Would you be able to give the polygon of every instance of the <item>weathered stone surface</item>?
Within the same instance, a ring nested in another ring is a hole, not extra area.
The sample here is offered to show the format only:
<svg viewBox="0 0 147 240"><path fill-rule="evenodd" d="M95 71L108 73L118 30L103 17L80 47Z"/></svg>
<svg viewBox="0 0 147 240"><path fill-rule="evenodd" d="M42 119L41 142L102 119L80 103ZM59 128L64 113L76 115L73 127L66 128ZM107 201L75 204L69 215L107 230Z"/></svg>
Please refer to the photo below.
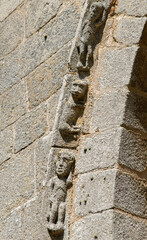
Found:
<svg viewBox="0 0 147 240"><path fill-rule="evenodd" d="M58 92L54 94L54 95L49 98L48 103L48 123L49 127L48 130L51 131L53 130L53 128L55 120L57 107L60 95L60 91L58 91Z"/></svg>
<svg viewBox="0 0 147 240"><path fill-rule="evenodd" d="M1 6L0 11L0 21L2 21L16 8L25 0L10 0L12 1L1 0L0 3Z"/></svg>
<svg viewBox="0 0 147 240"><path fill-rule="evenodd" d="M30 74L26 77L28 89L29 103L29 107L32 108L48 98L53 94L62 86L63 76L66 73L67 69L67 63L69 48L69 44L56 54L43 64L36 69Z"/></svg>
<svg viewBox="0 0 147 240"><path fill-rule="evenodd" d="M124 210L133 214L138 215L143 217L147 216L147 212L146 197L147 190L144 184L138 179L134 179L133 177L119 171L117 173L115 185L114 204L114 206L120 209Z"/></svg>
<svg viewBox="0 0 147 240"><path fill-rule="evenodd" d="M145 221L143 221L140 219L131 218L131 217L117 211L114 211L113 223L114 231L113 235L115 240L142 240L147 238L147 225Z"/></svg>
<svg viewBox="0 0 147 240"><path fill-rule="evenodd" d="M1 181L0 190L1 193L0 198L0 204L1 214L3 214L15 207L17 207L21 202L25 201L31 197L33 195L34 191L34 187L35 183L34 178L34 154L33 150L26 150L28 151L24 151L19 154L13 159L4 163L1 169L0 174L0 183Z"/></svg>
<svg viewBox="0 0 147 240"><path fill-rule="evenodd" d="M26 41L21 50L22 54L22 76L26 75L30 72L42 62L49 57L55 53L74 37L75 31L76 30L79 17L76 8L72 6L63 11L52 23L49 22L40 32L34 35Z"/></svg>
<svg viewBox="0 0 147 240"><path fill-rule="evenodd" d="M10 87L16 83L20 80L20 74L21 70L20 59L20 53L18 49L16 49L7 57L3 60L0 61L0 94L1 94Z"/></svg>
<svg viewBox="0 0 147 240"><path fill-rule="evenodd" d="M0 164L2 163L11 157L13 144L13 135L12 128L8 128L6 129L1 132L0 133Z"/></svg>
<svg viewBox="0 0 147 240"><path fill-rule="evenodd" d="M30 144L36 139L44 134L46 130L47 126L47 109L46 104L44 104L37 109L36 110L26 114L24 117L17 121L16 125L15 126L15 152L17 152L23 148Z"/></svg>
<svg viewBox="0 0 147 240"><path fill-rule="evenodd" d="M5 240L12 240L16 239L17 240L21 239L21 213L20 208L16 210L15 210L8 215L3 218L1 218L0 225L1 225L0 232L0 239Z"/></svg>
<svg viewBox="0 0 147 240"><path fill-rule="evenodd" d="M147 99L136 94L129 92L126 87L126 90L125 88L120 90L110 90L101 94L98 95L94 105L93 114L92 124L92 128L94 131L111 127L118 126L124 124L128 126L146 131L147 129L146 113L147 109L146 107L147 101Z"/></svg>
<svg viewBox="0 0 147 240"><path fill-rule="evenodd" d="M41 190L45 185L47 172L47 167L49 155L50 148L50 144L51 134L48 135L44 137L39 140L36 146L36 186L37 190Z"/></svg>
<svg viewBox="0 0 147 240"><path fill-rule="evenodd" d="M119 157L118 161L119 163L128 167L132 169L140 172L144 171L147 167L147 137L144 136L144 137L139 134L140 133L136 134L131 131L127 131L126 129L122 129L120 140L119 145L120 143L119 153ZM109 143L110 145L110 142Z"/></svg>
<svg viewBox="0 0 147 240"><path fill-rule="evenodd" d="M89 213L96 213L96 212L111 208L114 206L113 202L114 196L115 184L116 170L105 170L107 171L102 171L87 173L80 176L76 184L75 206L75 210L76 214L81 216L85 215Z"/></svg>
<svg viewBox="0 0 147 240"><path fill-rule="evenodd" d="M86 172L91 170L103 168L112 166L117 162L119 154L120 141L122 129L118 127L118 129L109 130L104 132L99 133L92 136L84 137L82 139L79 156L77 160L76 167L76 171L81 173L82 172Z"/></svg>
<svg viewBox="0 0 147 240"><path fill-rule="evenodd" d="M64 0L55 0L57 1L51 0L40 0L42 1L34 0L30 0L26 2L25 9L26 28L26 35L27 37L31 35L32 33L36 31L44 25L49 21L55 17L56 17L58 11L63 1Z"/></svg>
<svg viewBox="0 0 147 240"><path fill-rule="evenodd" d="M138 47L134 46L135 47L119 48L104 48L99 51L99 61L96 74L97 77L95 77L94 84L98 90L97 81L99 85L100 90L105 88L108 87L119 87L130 84L129 83L131 78L132 70L136 55L137 55Z"/></svg>
<svg viewBox="0 0 147 240"><path fill-rule="evenodd" d="M119 0L118 2L118 6L116 12L119 13L126 13L127 15L138 16L145 16L147 13L147 7L146 0Z"/></svg>
<svg viewBox="0 0 147 240"><path fill-rule="evenodd" d="M94 239L107 240L113 240L113 211L112 210L106 211L105 211L99 214L95 214L85 217L78 221L73 224L72 229L71 240L83 240L87 239L90 240Z"/></svg>
<svg viewBox="0 0 147 240"><path fill-rule="evenodd" d="M24 22L23 17L21 13L22 12L17 11L16 12L8 17L4 22L0 24L0 37L1 41L0 48L0 58L1 58L15 49L22 40L23 38L24 26Z"/></svg>
<svg viewBox="0 0 147 240"><path fill-rule="evenodd" d="M126 44L132 44L139 43L139 42L141 38L144 27L147 20L146 18L135 18L131 19L127 17L126 18L122 17L124 18L118 19L118 24L116 30L114 32L114 37L116 40L117 41Z"/></svg>
<svg viewBox="0 0 147 240"><path fill-rule="evenodd" d="M16 121L21 116L26 112L26 96L24 83L23 81L18 84L12 87L8 92L1 96L0 97L0 129L2 129Z"/></svg>
<svg viewBox="0 0 147 240"><path fill-rule="evenodd" d="M49 238L49 237L46 226L42 226L41 217L41 201L40 196L38 197L36 197L27 203L23 206L22 219L22 239L27 240L32 240L36 239L41 240L48 240Z"/></svg>

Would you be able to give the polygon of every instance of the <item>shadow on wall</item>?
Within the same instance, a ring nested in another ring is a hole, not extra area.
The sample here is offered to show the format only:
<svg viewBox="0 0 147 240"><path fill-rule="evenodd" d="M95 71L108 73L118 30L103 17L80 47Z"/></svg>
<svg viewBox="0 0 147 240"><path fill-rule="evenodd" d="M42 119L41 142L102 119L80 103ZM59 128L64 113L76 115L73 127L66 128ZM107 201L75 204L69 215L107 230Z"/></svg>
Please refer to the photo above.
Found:
<svg viewBox="0 0 147 240"><path fill-rule="evenodd" d="M139 46L134 62L130 82L128 87L130 91L127 98L125 111L123 123L124 130L122 132L120 148L119 159L119 163L128 167L134 170L136 170L139 176L147 179L147 21L143 30L142 35L140 39Z"/></svg>

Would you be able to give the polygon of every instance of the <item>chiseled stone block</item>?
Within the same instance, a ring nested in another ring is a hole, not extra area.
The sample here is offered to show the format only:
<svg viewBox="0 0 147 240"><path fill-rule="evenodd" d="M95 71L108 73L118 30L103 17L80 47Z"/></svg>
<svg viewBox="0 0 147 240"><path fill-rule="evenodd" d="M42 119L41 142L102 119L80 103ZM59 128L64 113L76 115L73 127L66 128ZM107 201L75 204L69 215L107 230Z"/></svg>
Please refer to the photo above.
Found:
<svg viewBox="0 0 147 240"><path fill-rule="evenodd" d="M95 213L104 210L112 208L114 206L113 199L114 201L115 184L116 170L106 170L104 171L99 171L87 173L80 176L79 177L76 183L75 205L75 209L76 215L81 216L87 215L87 214L91 213Z"/></svg>
<svg viewBox="0 0 147 240"><path fill-rule="evenodd" d="M56 16L59 9L63 1L64 0L55 0L57 1L51 0L39 0L41 1L35 0L30 0L26 2L25 6L25 10L26 28L26 35L27 37L31 35L31 34L35 32L44 25Z"/></svg>
<svg viewBox="0 0 147 240"><path fill-rule="evenodd" d="M110 87L114 87L119 88L130 83L133 65L134 65L135 58L137 54L138 48L137 46L131 46L133 47L128 47L122 48L114 47L112 48L108 47L100 49L99 54L99 58L96 75L98 77L95 77L94 84L97 85L97 81L99 83L98 87L96 85L97 90L99 88L100 90L106 88Z"/></svg>
<svg viewBox="0 0 147 240"><path fill-rule="evenodd" d="M17 11L16 12L9 16L5 21L0 24L0 37L1 41L0 48L0 58L11 52L11 51L15 49L22 40L24 35L24 22L23 17L21 12Z"/></svg>
<svg viewBox="0 0 147 240"><path fill-rule="evenodd" d="M34 154L33 150L28 149L30 150L24 151L23 151L12 159L4 164L3 163L3 167L0 172L0 193L1 191L0 200L0 205L1 213L2 215L7 212L7 211L19 206L19 204L28 199L31 198L34 192L35 184L34 175L35 171L34 166Z"/></svg>
<svg viewBox="0 0 147 240"><path fill-rule="evenodd" d="M26 99L25 86L23 81L18 84L13 86L8 92L1 96L0 97L0 129L2 129L13 123L23 115L26 111Z"/></svg>
<svg viewBox="0 0 147 240"><path fill-rule="evenodd" d="M145 131L147 130L147 113L147 107L146 109L147 99L131 92L126 88L123 89L119 90L110 90L98 95L94 105L93 112L92 127L94 131L96 131L107 128L119 126L123 124L133 128L138 129Z"/></svg>
<svg viewBox="0 0 147 240"><path fill-rule="evenodd" d="M143 217L147 217L147 212L146 197L147 189L144 184L139 180L141 179L136 179L129 175L119 171L117 171L117 173L115 183L114 205L115 207L139 216Z"/></svg>
<svg viewBox="0 0 147 240"><path fill-rule="evenodd" d="M118 21L116 26L117 26L115 31L114 32L114 37L116 40L118 42L126 44L138 44L141 39L145 24L147 19L145 18L134 18L130 19L129 17L122 17L120 20L118 17L117 21Z"/></svg>
<svg viewBox="0 0 147 240"><path fill-rule="evenodd" d="M47 128L47 109L46 104L43 104L43 105L31 112L26 114L26 115L17 121L15 127L15 152L17 152L24 148L28 145L30 144L39 137L41 137L45 132Z"/></svg>
<svg viewBox="0 0 147 240"><path fill-rule="evenodd" d="M68 45L63 48L56 54L44 63L42 64L26 77L26 78L28 89L29 107L32 108L36 106L42 102L43 101L50 97L55 93L56 93L58 89L62 86L63 76L66 73L67 69L67 64L69 49L69 45Z"/></svg>
<svg viewBox="0 0 147 240"><path fill-rule="evenodd" d="M118 2L118 6L116 12L117 13L126 13L127 15L138 16L145 16L147 12L147 7L146 0L119 0Z"/></svg>
<svg viewBox="0 0 147 240"><path fill-rule="evenodd" d="M16 49L9 55L4 59L0 61L0 94L1 94L16 83L20 80L21 65L20 62L20 54L19 49Z"/></svg>
<svg viewBox="0 0 147 240"><path fill-rule="evenodd" d="M2 164L2 163L10 158L12 154L13 142L13 134L11 126L10 128L7 128L1 132L0 133L0 164Z"/></svg>
<svg viewBox="0 0 147 240"><path fill-rule="evenodd" d="M0 16L0 21L3 21L10 13L14 11L14 9L18 7L24 0L10 0L12 1L1 0Z"/></svg>
<svg viewBox="0 0 147 240"><path fill-rule="evenodd" d="M71 240L92 240L96 239L105 240L114 240L113 235L113 210L108 210L110 211L105 211L101 213L95 214L90 215L83 218L73 224L72 229L71 236Z"/></svg>
<svg viewBox="0 0 147 240"><path fill-rule="evenodd" d="M42 29L36 34L35 34L28 39L23 45L21 50L22 58L22 77L26 75L30 72L42 62L54 54L67 43L74 37L78 22L79 18L79 16L77 12L77 10L73 5L62 12L52 23L50 22Z"/></svg>

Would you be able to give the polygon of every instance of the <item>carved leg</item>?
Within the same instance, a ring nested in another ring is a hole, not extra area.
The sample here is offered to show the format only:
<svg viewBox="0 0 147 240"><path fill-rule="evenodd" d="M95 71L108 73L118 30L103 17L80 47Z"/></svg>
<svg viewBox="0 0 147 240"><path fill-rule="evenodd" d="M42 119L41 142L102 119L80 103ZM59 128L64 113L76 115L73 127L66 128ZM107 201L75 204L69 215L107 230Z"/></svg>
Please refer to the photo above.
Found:
<svg viewBox="0 0 147 240"><path fill-rule="evenodd" d="M90 63L90 62L93 56L93 50L91 44L88 45L88 50L86 60L86 67L89 68L90 66L89 67Z"/></svg>
<svg viewBox="0 0 147 240"><path fill-rule="evenodd" d="M58 222L57 223L59 228L64 228L64 221L65 215L66 203L65 202L61 202L59 206L58 213Z"/></svg>
<svg viewBox="0 0 147 240"><path fill-rule="evenodd" d="M52 204L52 207L50 213L50 217L48 227L49 230L55 230L56 223L55 225L55 223L57 218L58 210L58 203L56 202Z"/></svg>
<svg viewBox="0 0 147 240"><path fill-rule="evenodd" d="M83 68L84 66L84 65L86 58L86 53L87 55L86 51L86 47L85 43L81 42L80 41L79 50L79 57L77 65L77 68Z"/></svg>

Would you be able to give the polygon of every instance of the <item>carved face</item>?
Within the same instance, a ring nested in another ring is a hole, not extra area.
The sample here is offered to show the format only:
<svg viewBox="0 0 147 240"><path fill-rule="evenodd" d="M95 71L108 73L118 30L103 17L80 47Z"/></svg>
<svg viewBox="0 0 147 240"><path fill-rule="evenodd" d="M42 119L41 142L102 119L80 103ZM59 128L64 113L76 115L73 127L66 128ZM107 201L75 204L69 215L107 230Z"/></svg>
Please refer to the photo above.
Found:
<svg viewBox="0 0 147 240"><path fill-rule="evenodd" d="M56 171L57 175L61 177L65 177L69 174L71 165L68 158L67 157L63 155L63 157L61 154L60 158L56 161Z"/></svg>
<svg viewBox="0 0 147 240"><path fill-rule="evenodd" d="M87 85L83 83L81 83L77 81L76 83L76 81L72 83L71 90L72 95L74 95L74 96L79 98L83 96L84 96L85 92L87 88Z"/></svg>

